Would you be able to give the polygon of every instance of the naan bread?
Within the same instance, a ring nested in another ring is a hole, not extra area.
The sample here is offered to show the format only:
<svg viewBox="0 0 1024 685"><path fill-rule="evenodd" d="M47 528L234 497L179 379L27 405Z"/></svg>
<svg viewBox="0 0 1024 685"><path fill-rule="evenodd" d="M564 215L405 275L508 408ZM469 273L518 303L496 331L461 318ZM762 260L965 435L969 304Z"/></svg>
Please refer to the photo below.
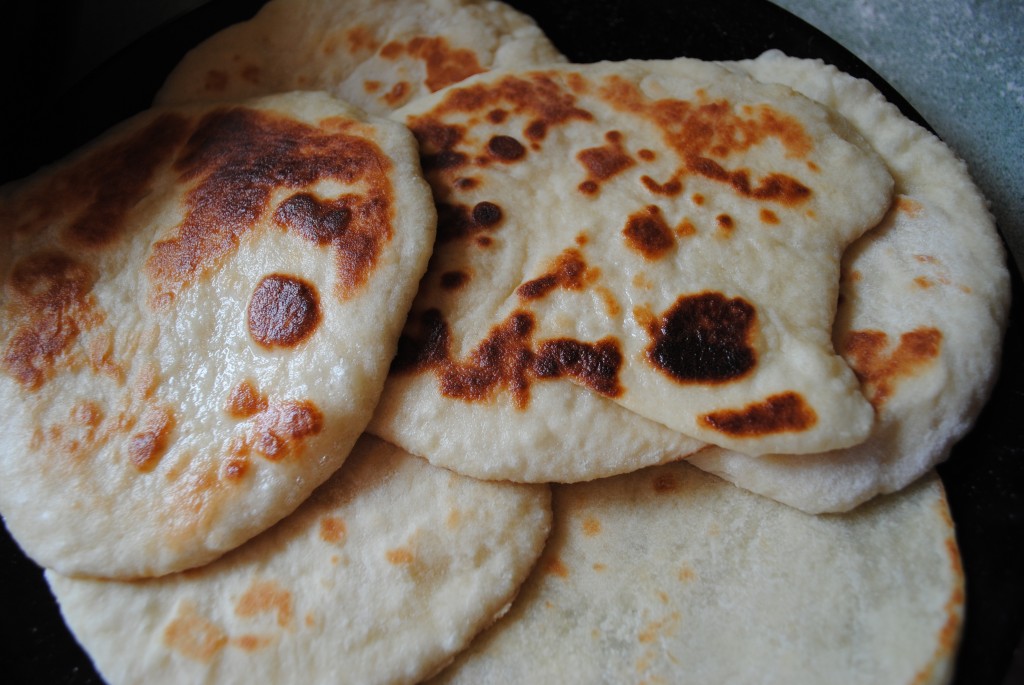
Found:
<svg viewBox="0 0 1024 685"><path fill-rule="evenodd" d="M5 190L0 198L0 234L7 243L0 275L0 399L6 411L0 440L0 507L7 525L29 557L64 574L115 577L158 575L207 562L286 516L343 462L376 404L406 314L433 243L436 214L418 165L415 142L407 130L389 120L363 121L345 105L323 94L298 93L249 103L152 110L134 118L73 158Z"/></svg>
<svg viewBox="0 0 1024 685"><path fill-rule="evenodd" d="M363 438L341 470L292 515L262 535L206 567L157 579L129 582L69 579L50 572L46 574L67 622L109 683L414 683L434 673L506 609L541 552L552 520L548 487L486 483L441 470L374 438Z"/></svg>
<svg viewBox="0 0 1024 685"><path fill-rule="evenodd" d="M425 383L407 386L400 379L390 378L391 392L384 392L367 431L403 442L406 449L429 457L432 463L481 479L532 483L577 482L621 474L686 457L706 444L644 418L587 389L565 382L540 383L531 388L529 405L522 409L504 400L458 404L453 400L438 396L435 386Z"/></svg>
<svg viewBox="0 0 1024 685"><path fill-rule="evenodd" d="M854 244L844 257L840 307L833 335L836 348L853 367L879 417L871 437L859 446L818 455L771 455L753 459L726 450L707 450L696 454L691 462L742 486L812 513L847 510L878 493L898 491L946 458L953 444L967 432L981 410L998 375L1001 343L1008 313L1010 289L1003 248L984 199L971 180L963 162L938 139L900 114L873 86L817 61L796 59L774 52L733 66L763 81L786 84L842 114L875 147L896 179L897 202L881 224Z"/></svg>
<svg viewBox="0 0 1024 685"><path fill-rule="evenodd" d="M416 98L493 67L537 65L565 60L529 18L503 3L466 0L275 0L266 4L254 18L221 31L191 51L169 77L155 99L159 103L229 100L291 90L325 90L372 113L387 113Z"/></svg>
<svg viewBox="0 0 1024 685"><path fill-rule="evenodd" d="M811 516L737 488L681 462L586 484L555 487L555 522L546 551L507 615L477 638L432 684L477 683L672 683L676 684L755 683L874 685L879 683L934 684L949 682L965 604L963 578L951 520L939 480L934 474L905 492L879 499L847 515Z"/></svg>
<svg viewBox="0 0 1024 685"><path fill-rule="evenodd" d="M681 61L606 63L479 75L396 112L416 132L439 211L438 241L371 431L414 452L437 458L427 447L445 443L450 432L477 431L481 439L512 430L510 417L518 413L522 430L561 419L574 436L588 430L549 402L533 407L539 386L568 379L680 433L753 454L775 451L804 452L854 444L867 436L874 415L849 368L833 352L830 338L843 248L880 219L889 205L892 180L879 160L830 112L782 87L763 85L706 62ZM473 404L504 407L493 412L472 410ZM457 454L443 464L462 470ZM501 458L527 463L528 455Z"/></svg>

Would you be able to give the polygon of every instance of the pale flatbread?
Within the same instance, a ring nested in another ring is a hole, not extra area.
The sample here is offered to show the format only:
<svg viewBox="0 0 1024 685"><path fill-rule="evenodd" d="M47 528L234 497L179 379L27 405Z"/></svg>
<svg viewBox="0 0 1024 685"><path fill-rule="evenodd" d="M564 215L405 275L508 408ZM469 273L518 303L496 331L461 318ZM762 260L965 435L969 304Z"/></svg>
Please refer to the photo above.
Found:
<svg viewBox="0 0 1024 685"><path fill-rule="evenodd" d="M245 107L222 105L148 111L133 119L69 160L1 193L0 234L10 245L0 271L0 402L6 409L0 441L0 509L10 530L30 557L65 574L122 577L157 575L204 563L251 537L291 511L341 464L375 406L404 318L433 243L435 216L429 190L419 173L415 142L405 128L388 121L363 122L346 106L324 94L301 93L258 100Z"/></svg>
<svg viewBox="0 0 1024 685"><path fill-rule="evenodd" d="M533 408L536 387L569 379L677 432L754 454L770 451L803 452L853 444L866 438L874 417L849 368L832 351L830 335L838 287L840 254L847 244L879 220L888 206L892 181L879 160L830 112L784 88L760 84L708 63L682 59L669 62L626 62L483 74L418 101L398 113L416 133L439 211L438 241L371 431L414 452L438 459L428 448L468 428L485 437L505 431L517 411L525 432L536 423L572 421L554 407L552 401ZM472 404L504 405L491 421ZM443 464L462 470L456 454Z"/></svg>
<svg viewBox="0 0 1024 685"><path fill-rule="evenodd" d="M187 54L170 76L155 99L160 103L231 100L263 94L294 90L325 90L372 113L387 113L416 98L493 67L537 65L564 60L529 17L500 2L468 0L274 0L266 4L254 18L221 31Z"/></svg>
<svg viewBox="0 0 1024 685"><path fill-rule="evenodd" d="M413 683L434 673L506 609L542 550L551 523L550 494L548 487L486 483L441 470L369 436L361 440L342 469L292 515L262 535L206 567L158 579L130 582L67 579L51 572L47 576L67 623L111 685L130 683Z"/></svg>
<svg viewBox="0 0 1024 685"><path fill-rule="evenodd" d="M847 515L811 516L740 489L681 462L604 480L554 488L555 523L546 551L507 615L486 632L432 683L557 683L574 684L663 683L705 685L712 683L819 685L936 684L949 682L964 610L963 577L951 520L939 480L933 475L904 492L879 499Z"/></svg>
<svg viewBox="0 0 1024 685"><path fill-rule="evenodd" d="M840 306L833 337L837 348L854 369L877 412L878 422L869 441L852 448L818 455L748 457L723 450L708 450L695 455L692 462L746 488L811 512L844 511L879 493L897 491L945 459L954 443L970 429L998 375L1001 344L1009 307L1010 289L1003 248L984 200L970 178L963 162L936 137L907 119L868 82L851 77L819 61L794 59L775 52L734 66L764 81L783 83L836 110L853 124L880 154L896 179L897 201L882 223L859 241L844 256Z"/></svg>

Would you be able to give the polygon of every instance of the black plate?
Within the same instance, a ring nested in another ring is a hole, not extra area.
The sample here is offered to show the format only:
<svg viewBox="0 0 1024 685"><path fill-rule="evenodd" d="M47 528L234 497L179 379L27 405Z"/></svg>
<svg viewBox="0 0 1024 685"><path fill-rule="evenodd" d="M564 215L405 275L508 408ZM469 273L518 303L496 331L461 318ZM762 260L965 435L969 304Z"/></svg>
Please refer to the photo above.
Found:
<svg viewBox="0 0 1024 685"><path fill-rule="evenodd" d="M955 680L956 685L1011 685L1007 674L1024 626L1024 367L1021 323L1024 316L1020 275L1014 268L1014 301L1000 381L973 431L954 449L951 459L940 468L957 526L967 580L967 616ZM599 3L588 0L513 0L509 3L533 16L560 50L574 61L689 56L707 59L749 58L774 47L794 56L821 58L852 74L873 81L907 116L924 123L903 98L853 55L809 25L764 0L617 0ZM46 63L3 60L15 69L12 78L20 107L2 106L0 181L20 177L76 148L113 124L147 107L164 77L187 50L219 28L253 15L261 0L216 0L141 39L63 94L48 98L46 85L53 82ZM0 677L7 682L56 683L101 683L90 663L66 629L37 567L24 557L5 531L0 532L0 566L2 574ZM29 38L48 41L35 55L58 47L72 17L54 24L35 15L25 21Z"/></svg>

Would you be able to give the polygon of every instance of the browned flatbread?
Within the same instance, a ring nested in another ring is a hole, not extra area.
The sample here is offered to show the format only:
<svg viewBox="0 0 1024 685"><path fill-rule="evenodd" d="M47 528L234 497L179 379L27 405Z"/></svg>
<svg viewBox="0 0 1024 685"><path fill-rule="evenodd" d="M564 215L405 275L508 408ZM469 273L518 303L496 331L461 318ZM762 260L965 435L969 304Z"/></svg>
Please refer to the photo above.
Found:
<svg viewBox="0 0 1024 685"><path fill-rule="evenodd" d="M0 235L7 245L0 259L0 392L6 415L0 442L0 512L25 551L39 563L68 575L123 577L158 575L204 563L244 541L289 513L343 462L375 406L405 315L433 243L435 213L409 131L391 121L371 120L324 94L296 93L246 103L151 110L116 128L80 154L0 193Z"/></svg>
<svg viewBox="0 0 1024 685"><path fill-rule="evenodd" d="M787 89L762 84L712 64L684 59L667 62L625 62L483 73L398 111L417 135L439 210L438 241L371 431L433 460L442 458L432 446L446 444L446 434L468 426L484 440L513 430L507 416L520 415L523 432L553 421L553 402L534 407L535 387L570 381L678 432L753 455L773 451L800 453L856 444L870 432L874 415L851 370L833 351L831 337L843 248L884 216L893 181L876 155L831 112ZM525 471L549 456L518 445L515 458ZM464 469L456 454L442 464ZM487 420L487 407L503 407ZM487 452L470 450L473 460Z"/></svg>

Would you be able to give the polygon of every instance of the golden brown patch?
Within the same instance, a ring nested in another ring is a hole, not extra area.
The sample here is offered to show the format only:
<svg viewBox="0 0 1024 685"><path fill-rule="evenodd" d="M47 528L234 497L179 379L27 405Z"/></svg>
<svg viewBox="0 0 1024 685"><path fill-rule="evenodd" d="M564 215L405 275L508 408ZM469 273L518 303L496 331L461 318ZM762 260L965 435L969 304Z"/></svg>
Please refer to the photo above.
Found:
<svg viewBox="0 0 1024 685"><path fill-rule="evenodd" d="M656 205L649 205L645 209L630 215L622 232L625 237L627 246L648 260L658 260L665 256L675 245L675 239L660 210Z"/></svg>
<svg viewBox="0 0 1024 685"><path fill-rule="evenodd" d="M600 521L594 516L587 516L582 523L582 528L585 535L589 537L593 537L601 533L602 527Z"/></svg>
<svg viewBox="0 0 1024 685"><path fill-rule="evenodd" d="M452 47L444 37L432 36L417 36L404 43L392 40L381 48L380 54L384 59L393 60L397 59L404 53L423 62L426 72L424 83L432 93L449 85L456 83L485 70L479 63L476 54L471 50Z"/></svg>
<svg viewBox="0 0 1024 685"><path fill-rule="evenodd" d="M176 616L166 627L163 632L163 641L164 645L190 659L202 662L209 662L228 642L227 636L221 628L201 615L193 602L184 602L179 606Z"/></svg>
<svg viewBox="0 0 1024 685"><path fill-rule="evenodd" d="M41 228L46 220L61 214L71 219L62 232L62 236L78 248L95 249L107 246L124 234L128 227L128 214L151 189L152 179L159 169L169 162L172 154L188 134L189 122L182 115L167 113L154 118L137 131L100 147L59 170L44 183L29 191L30 195L24 202L34 205L45 199L49 205L37 214L27 213L29 225L16 227L21 231L33 226ZM53 197L59 197L61 202L53 202Z"/></svg>
<svg viewBox="0 0 1024 685"><path fill-rule="evenodd" d="M127 449L129 462L138 470L144 472L152 470L157 464L166 451L169 440L169 436L174 427L175 422L173 410L167 408L151 408L146 410L142 417L142 430L131 437L128 442Z"/></svg>
<svg viewBox="0 0 1024 685"><path fill-rule="evenodd" d="M928 278L923 276L915 277L913 282L919 287L923 289L928 289L934 286L935 282Z"/></svg>
<svg viewBox="0 0 1024 685"><path fill-rule="evenodd" d="M770 396L763 401L752 403L738 410L721 410L701 416L699 420L703 426L734 437L755 437L784 432L799 432L807 430L817 423L817 415L798 393L787 392Z"/></svg>
<svg viewBox="0 0 1024 685"><path fill-rule="evenodd" d="M647 190L653 194L671 197L677 196L682 192L683 188L682 182L678 178L674 177L663 183L659 183L649 176L645 175L640 178L641 182Z"/></svg>
<svg viewBox="0 0 1024 685"><path fill-rule="evenodd" d="M587 284L595 280L598 274L596 270L588 269L581 251L571 248L565 250L550 263L545 274L522 284L515 290L521 300L528 301L542 298L557 288L576 291L580 290Z"/></svg>
<svg viewBox="0 0 1024 685"><path fill-rule="evenodd" d="M919 202L909 197L900 195L896 202L896 206L897 210L913 218L919 217L925 207Z"/></svg>
<svg viewBox="0 0 1024 685"><path fill-rule="evenodd" d="M2 369L26 389L36 390L52 377L59 358L71 349L82 331L92 328L101 321L91 290L97 277L91 268L59 252L34 253L14 265L9 281L10 303L7 308L10 313L9 324L13 332L3 353Z"/></svg>
<svg viewBox="0 0 1024 685"><path fill-rule="evenodd" d="M347 537L347 528L344 520L340 518L327 516L320 520L320 538L326 542L338 545L343 545Z"/></svg>
<svg viewBox="0 0 1024 685"><path fill-rule="evenodd" d="M663 619L649 622L645 627L638 635L639 642L644 643L649 643L653 642L659 637L672 635L675 629L678 624L681 617L679 612L674 612Z"/></svg>
<svg viewBox="0 0 1024 685"><path fill-rule="evenodd" d="M280 460L293 453L305 438L319 433L323 426L323 415L310 400L283 400L272 402L248 380L243 380L231 390L227 401L226 412L235 419L250 419L246 438L233 451L238 457L247 454L249 448L253 449L268 459L275 461Z"/></svg>
<svg viewBox="0 0 1024 685"><path fill-rule="evenodd" d="M373 80L366 80L363 84L363 88L365 92L371 94L375 93L379 91L382 85L381 81Z"/></svg>
<svg viewBox="0 0 1024 685"><path fill-rule="evenodd" d="M595 563L592 567L594 571L598 572L602 572L607 569L607 565L600 563Z"/></svg>
<svg viewBox="0 0 1024 685"><path fill-rule="evenodd" d="M370 29L362 25L356 25L346 31L345 36L350 52L354 53L367 51L372 52L377 50L379 43Z"/></svg>
<svg viewBox="0 0 1024 685"><path fill-rule="evenodd" d="M319 296L314 285L297 277L284 274L270 274L261 279L252 293L247 310L247 328L253 341L267 349L295 347L311 336L318 326L322 317Z"/></svg>
<svg viewBox="0 0 1024 685"><path fill-rule="evenodd" d="M674 228L674 233L678 236L684 238L696 235L697 231L696 226L688 219L684 219Z"/></svg>
<svg viewBox="0 0 1024 685"><path fill-rule="evenodd" d="M617 175L636 164L632 157L626 153L622 140L622 134L618 131L610 131L605 134L607 145L581 150L576 157L588 172L588 178L578 186L580 191L591 195L597 192L601 183Z"/></svg>
<svg viewBox="0 0 1024 685"><path fill-rule="evenodd" d="M336 264L336 295L343 300L351 296L368 280L381 251L392 235L392 188L388 175L392 164L373 142L341 131L326 131L271 113L226 106L203 115L174 162L174 169L191 188L185 197L185 217L172 236L155 244L144 269L154 285L151 301L156 307L169 303L179 289L205 271L216 267L236 250L242 237L266 215L272 196L281 190L307 188L321 180L334 180L347 185L359 183L366 189L360 194L323 202L304 192L287 199L272 215L276 225L321 245L330 245Z"/></svg>
<svg viewBox="0 0 1024 685"><path fill-rule="evenodd" d="M304 438L317 434L323 429L323 415L310 400L284 400L279 402L269 403L266 409L254 417L252 440L254 449L268 459L275 461L281 460L293 452Z"/></svg>
<svg viewBox="0 0 1024 685"><path fill-rule="evenodd" d="M937 328L922 327L901 335L899 343L888 355L884 353L890 346L888 335L884 331L873 330L851 331L842 345L842 353L859 379L870 402L877 408L881 408L892 394L901 379L914 375L933 362L939 356L943 335Z"/></svg>
<svg viewBox="0 0 1024 685"><path fill-rule="evenodd" d="M235 418L249 418L265 410L268 404L266 396L260 393L250 380L242 380L230 393L227 402L226 410L229 415Z"/></svg>
<svg viewBox="0 0 1024 685"><path fill-rule="evenodd" d="M778 215L774 212L768 209L761 209L759 215L761 221L766 224L773 225L778 225L780 222Z"/></svg>
<svg viewBox="0 0 1024 685"><path fill-rule="evenodd" d="M389 563L396 565L409 565L415 560L412 552L405 548L397 548L386 551L386 557Z"/></svg>
<svg viewBox="0 0 1024 685"><path fill-rule="evenodd" d="M400 81L395 83L389 91L384 95L381 98L389 107L396 108L407 100L411 94L411 87L409 83L404 81Z"/></svg>
<svg viewBox="0 0 1024 685"><path fill-rule="evenodd" d="M235 614L246 619L265 613L275 613L278 626L286 628L291 625L293 617L292 594L276 582L272 580L261 581L255 579L235 604Z"/></svg>
<svg viewBox="0 0 1024 685"><path fill-rule="evenodd" d="M617 397L624 391L618 381L618 377L623 361L619 343L615 338L609 337L592 344L570 339L545 340L538 348L532 366L533 375L538 378L554 378L569 376L585 387L607 397Z"/></svg>
<svg viewBox="0 0 1024 685"><path fill-rule="evenodd" d="M812 191L799 181L783 174L769 173L755 185L746 169L728 170L718 161L761 144L771 137L784 145L788 157L806 157L813 148L813 142L799 121L766 105L744 108L742 114L737 114L727 100L710 101L698 92L696 102L672 99L652 100L643 93L639 86L617 76L606 77L600 92L601 97L613 107L647 119L658 127L667 146L676 152L683 164L677 175L689 173L727 184L738 194L755 199L790 204L804 203L810 196Z"/></svg>
<svg viewBox="0 0 1024 685"><path fill-rule="evenodd" d="M275 639L269 636L249 634L242 635L231 639L231 645L248 652L254 652L269 646Z"/></svg>
<svg viewBox="0 0 1024 685"><path fill-rule="evenodd" d="M756 309L742 297L729 299L719 292L705 292L697 294L680 296L672 307L645 326L652 340L646 351L646 359L657 369L675 381L682 383L718 384L736 380L750 373L757 363L757 356L753 347L752 338L756 323Z"/></svg>
<svg viewBox="0 0 1024 685"><path fill-rule="evenodd" d="M534 353L532 337L535 323L532 313L517 310L493 328L464 361L453 360L451 354L451 333L447 322L438 310L432 309L425 312L411 315L407 332L402 335L391 370L395 374L431 371L438 376L440 392L443 396L464 401L491 401L501 388L509 392L514 406L521 409L528 406L531 380L556 378L567 375L596 392L615 397L622 392L617 376L623 359L616 340L609 338L593 343L564 339L543 341Z"/></svg>
<svg viewBox="0 0 1024 685"><path fill-rule="evenodd" d="M543 140L550 127L567 123L574 120L590 121L594 119L591 113L576 106L576 96L560 87L550 75L542 73L533 73L524 77L506 76L494 83L480 84L452 89L429 116L411 118L410 127L415 133L426 127L439 126L436 118L452 112L485 112L500 108L512 114L526 116L530 120L523 132L528 139L537 142ZM427 149L426 153L435 153L437 149Z"/></svg>
<svg viewBox="0 0 1024 685"><path fill-rule="evenodd" d="M569 570L559 558L554 556L547 560L545 567L545 571L550 574L563 578L568 578L569 574Z"/></svg>
<svg viewBox="0 0 1024 685"><path fill-rule="evenodd" d="M678 576L679 580L683 582L690 582L696 579L696 573L689 565L684 565L679 571Z"/></svg>
<svg viewBox="0 0 1024 685"><path fill-rule="evenodd" d="M595 286L594 291L601 299L609 316L615 317L621 313L622 308L613 292L609 289L603 286Z"/></svg>

